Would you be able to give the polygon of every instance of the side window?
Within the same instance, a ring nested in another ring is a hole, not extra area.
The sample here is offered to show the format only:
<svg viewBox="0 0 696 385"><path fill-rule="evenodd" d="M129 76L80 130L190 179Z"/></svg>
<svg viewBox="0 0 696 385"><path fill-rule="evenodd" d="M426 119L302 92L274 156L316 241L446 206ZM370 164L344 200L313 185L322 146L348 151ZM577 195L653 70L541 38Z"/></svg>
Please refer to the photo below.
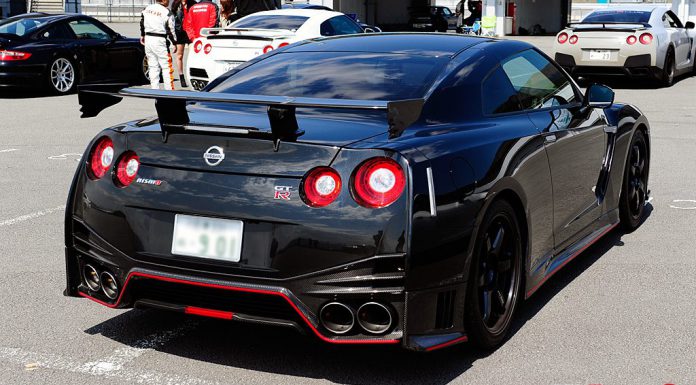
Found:
<svg viewBox="0 0 696 385"><path fill-rule="evenodd" d="M87 20L74 20L69 22L69 26L75 35L77 39L82 40L88 39L105 40L110 40L111 36L105 31L96 25L91 22Z"/></svg>
<svg viewBox="0 0 696 385"><path fill-rule="evenodd" d="M337 16L328 20L332 27L333 31L333 35L327 35L330 36L337 35L356 34L364 32L360 26L347 16Z"/></svg>
<svg viewBox="0 0 696 385"><path fill-rule="evenodd" d="M323 36L333 36L335 35L333 26L330 22L330 20L327 20L320 25L320 34Z"/></svg>
<svg viewBox="0 0 696 385"><path fill-rule="evenodd" d="M570 79L559 70L548 60L534 50L527 50L505 60L502 64L503 69L513 87L518 94L520 104L523 109L537 109L570 104L578 100L575 90Z"/></svg>
<svg viewBox="0 0 696 385"><path fill-rule="evenodd" d="M664 16L663 19L666 28L683 28L682 24L676 15L674 15L671 11L667 11Z"/></svg>
<svg viewBox="0 0 696 385"><path fill-rule="evenodd" d="M50 40L61 40L74 39L72 32L62 23L51 26L39 35L41 39Z"/></svg>
<svg viewBox="0 0 696 385"><path fill-rule="evenodd" d="M450 9L448 8L444 8L442 9L444 16L448 17L452 15L452 13Z"/></svg>
<svg viewBox="0 0 696 385"><path fill-rule="evenodd" d="M489 115L510 112L519 111L520 108L516 92L512 87L504 71L499 66L482 82L482 99L483 111L485 115Z"/></svg>

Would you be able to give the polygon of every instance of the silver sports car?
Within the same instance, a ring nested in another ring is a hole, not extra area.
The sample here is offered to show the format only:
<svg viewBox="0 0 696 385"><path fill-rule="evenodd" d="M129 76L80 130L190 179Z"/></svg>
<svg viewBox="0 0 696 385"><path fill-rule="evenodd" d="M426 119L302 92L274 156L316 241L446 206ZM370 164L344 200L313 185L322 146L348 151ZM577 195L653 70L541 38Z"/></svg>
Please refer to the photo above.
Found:
<svg viewBox="0 0 696 385"><path fill-rule="evenodd" d="M571 24L557 35L554 45L555 60L571 74L577 77L590 77L612 75L624 75L657 79L663 86L671 86L676 76L692 71L696 72L694 38L696 34L693 22L682 23L672 11L662 6L626 6L597 10L589 14L579 23Z"/></svg>

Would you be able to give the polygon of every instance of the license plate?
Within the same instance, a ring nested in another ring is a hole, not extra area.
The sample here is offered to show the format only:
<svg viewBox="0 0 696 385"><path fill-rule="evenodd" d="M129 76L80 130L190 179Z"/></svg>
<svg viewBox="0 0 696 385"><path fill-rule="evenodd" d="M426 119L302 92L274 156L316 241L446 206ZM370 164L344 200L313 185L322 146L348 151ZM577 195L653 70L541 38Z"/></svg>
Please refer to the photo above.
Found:
<svg viewBox="0 0 696 385"><path fill-rule="evenodd" d="M611 61L611 51L600 51L594 50L589 52L589 56L590 60L605 61Z"/></svg>
<svg viewBox="0 0 696 385"><path fill-rule="evenodd" d="M237 67L243 63L244 62L225 62L223 66L225 72L228 71L229 71Z"/></svg>
<svg viewBox="0 0 696 385"><path fill-rule="evenodd" d="M243 221L192 216L177 214L175 218L172 246L172 254L178 255L220 260L231 262L239 262L241 258L241 250L243 230Z"/></svg>

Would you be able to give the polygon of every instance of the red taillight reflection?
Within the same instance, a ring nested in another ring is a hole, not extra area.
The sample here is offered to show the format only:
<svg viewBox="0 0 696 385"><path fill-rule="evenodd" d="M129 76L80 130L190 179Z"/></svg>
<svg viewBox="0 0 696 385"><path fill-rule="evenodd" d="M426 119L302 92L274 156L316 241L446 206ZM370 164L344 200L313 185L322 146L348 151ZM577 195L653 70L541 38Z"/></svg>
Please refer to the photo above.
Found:
<svg viewBox="0 0 696 385"><path fill-rule="evenodd" d="M328 205L334 201L340 194L342 183L340 176L335 170L329 167L319 167L310 171L305 177L302 183L302 197L306 204L312 207L323 207Z"/></svg>
<svg viewBox="0 0 696 385"><path fill-rule="evenodd" d="M363 163L357 170L353 178L353 196L357 203L365 207L372 208L379 208L388 206L397 200L400 196L405 188L406 182L405 174L401 166L395 161L389 158L373 158Z"/></svg>
<svg viewBox="0 0 696 385"><path fill-rule="evenodd" d="M263 53L265 54L273 50L274 48L270 45L263 47Z"/></svg>
<svg viewBox="0 0 696 385"><path fill-rule="evenodd" d="M639 40L641 44L646 45L650 44L653 40L653 36L649 33L644 33L640 35Z"/></svg>
<svg viewBox="0 0 696 385"><path fill-rule="evenodd" d="M209 44L206 44L204 48L204 52L205 54L209 54L211 52L212 48L213 47Z"/></svg>
<svg viewBox="0 0 696 385"><path fill-rule="evenodd" d="M131 184L136 178L139 168L140 163L139 158L134 152L129 151L122 155L118 163L116 170L116 182L119 187L125 187Z"/></svg>
<svg viewBox="0 0 696 385"><path fill-rule="evenodd" d="M113 141L107 137L101 137L96 143L91 152L89 160L89 169L91 172L91 177L94 179L100 179L108 172L113 162L114 152Z"/></svg>
<svg viewBox="0 0 696 385"><path fill-rule="evenodd" d="M12 51L6 50L0 50L0 61L20 61L25 60L31 57L32 54L27 52Z"/></svg>
<svg viewBox="0 0 696 385"><path fill-rule="evenodd" d="M280 44L279 43L278 48L282 48L289 45L289 43L288 42L284 42Z"/></svg>
<svg viewBox="0 0 696 385"><path fill-rule="evenodd" d="M194 52L197 53L201 52L203 45L202 41L198 40L200 41L196 41L193 48L194 48Z"/></svg>
<svg viewBox="0 0 696 385"><path fill-rule="evenodd" d="M637 41L639 39L635 38L637 37L632 35L627 37L626 42L629 45L634 45Z"/></svg>
<svg viewBox="0 0 696 385"><path fill-rule="evenodd" d="M559 44L563 44L567 42L568 38L568 34L564 32L560 34L559 33L557 40Z"/></svg>
<svg viewBox="0 0 696 385"><path fill-rule="evenodd" d="M572 35L574 36L571 36L568 40L570 44L575 44L577 43L579 39L577 35Z"/></svg>

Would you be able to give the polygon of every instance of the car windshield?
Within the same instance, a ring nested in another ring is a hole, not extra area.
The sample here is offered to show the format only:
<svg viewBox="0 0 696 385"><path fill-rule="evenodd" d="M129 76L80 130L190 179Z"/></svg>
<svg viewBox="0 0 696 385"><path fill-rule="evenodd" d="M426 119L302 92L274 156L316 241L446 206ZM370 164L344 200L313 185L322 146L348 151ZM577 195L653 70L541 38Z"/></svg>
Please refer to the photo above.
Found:
<svg viewBox="0 0 696 385"><path fill-rule="evenodd" d="M25 36L32 33L38 28L45 24L47 21L46 19L34 18L22 18L20 19L7 20L0 22L0 34L9 34L19 36Z"/></svg>
<svg viewBox="0 0 696 385"><path fill-rule="evenodd" d="M421 98L429 88L449 58L398 54L347 52L290 52L277 54L241 70L213 88L210 92L279 96L366 100L391 100Z"/></svg>
<svg viewBox="0 0 696 385"><path fill-rule="evenodd" d="M651 12L645 11L617 10L602 10L600 11L596 11L587 16L582 22L591 23L610 23L614 22L623 23L649 23Z"/></svg>
<svg viewBox="0 0 696 385"><path fill-rule="evenodd" d="M309 18L302 16L274 15L272 16L268 15L258 15L254 16L248 16L232 24L231 27L236 28L263 29L272 29L295 30L299 29Z"/></svg>

